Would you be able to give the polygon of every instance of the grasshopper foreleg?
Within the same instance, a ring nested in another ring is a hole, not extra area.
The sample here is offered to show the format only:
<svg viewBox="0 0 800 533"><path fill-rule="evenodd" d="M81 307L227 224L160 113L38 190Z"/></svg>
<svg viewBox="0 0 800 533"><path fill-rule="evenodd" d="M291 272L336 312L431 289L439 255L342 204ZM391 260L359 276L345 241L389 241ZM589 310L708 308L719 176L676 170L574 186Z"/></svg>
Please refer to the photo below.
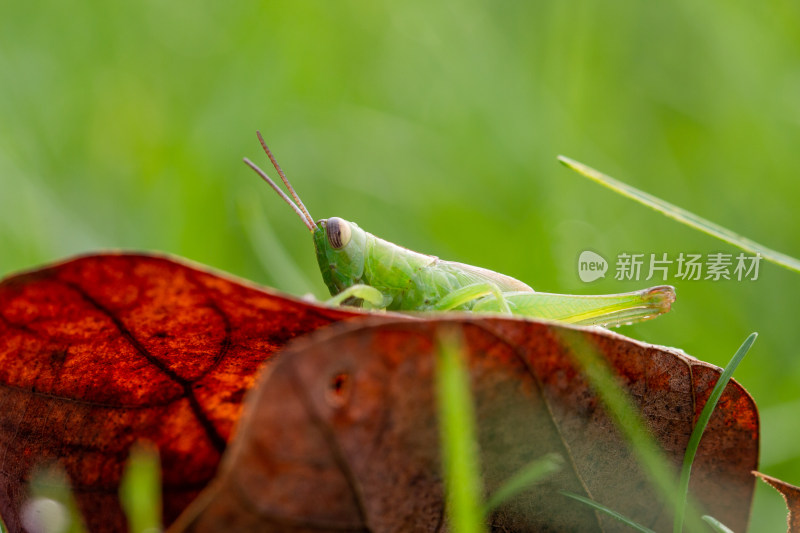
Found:
<svg viewBox="0 0 800 533"><path fill-rule="evenodd" d="M501 314L512 314L506 299L501 291L494 283L487 282L464 286L448 294L437 302L433 307L434 310L445 311L453 309L469 302L486 296L493 295L496 299L499 305Z"/></svg>
<svg viewBox="0 0 800 533"><path fill-rule="evenodd" d="M325 302L329 305L340 305L347 300L351 298L359 299L365 302L365 307L376 309L385 309L386 305L386 297L377 289L368 285L359 284L348 287Z"/></svg>

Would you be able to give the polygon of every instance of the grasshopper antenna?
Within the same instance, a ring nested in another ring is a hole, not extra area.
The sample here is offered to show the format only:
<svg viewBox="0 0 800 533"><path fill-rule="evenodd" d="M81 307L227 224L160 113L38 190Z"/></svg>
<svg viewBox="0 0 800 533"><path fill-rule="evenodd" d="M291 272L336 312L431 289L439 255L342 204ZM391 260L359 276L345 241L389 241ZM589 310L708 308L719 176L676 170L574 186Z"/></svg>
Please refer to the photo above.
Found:
<svg viewBox="0 0 800 533"><path fill-rule="evenodd" d="M260 133L261 132L257 132L258 137L265 151L293 197L297 202L297 204L290 199L264 171L246 157L244 158L244 162L251 168L265 181L273 188L286 203L292 207L310 231L314 231L317 227L313 219L296 193L278 164L266 145Z"/></svg>
<svg viewBox="0 0 800 533"><path fill-rule="evenodd" d="M286 195L268 175L255 164L247 158L245 156L244 162L251 168L276 191L283 200L292 207L307 227L312 233L316 228L316 226L296 204Z"/></svg>
<svg viewBox="0 0 800 533"><path fill-rule="evenodd" d="M298 195L297 194L266 144L259 130L257 132L257 136L262 146L280 177L298 206L305 215L307 220L316 227L314 221L309 212Z"/></svg>

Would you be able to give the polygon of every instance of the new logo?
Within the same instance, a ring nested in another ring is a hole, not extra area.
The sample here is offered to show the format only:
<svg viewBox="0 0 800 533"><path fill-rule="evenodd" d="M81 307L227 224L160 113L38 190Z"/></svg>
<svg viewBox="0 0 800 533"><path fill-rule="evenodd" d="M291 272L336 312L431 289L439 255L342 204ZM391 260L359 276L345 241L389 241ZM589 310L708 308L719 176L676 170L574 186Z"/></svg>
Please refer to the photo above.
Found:
<svg viewBox="0 0 800 533"><path fill-rule="evenodd" d="M580 255L578 261L578 274L581 280L586 283L594 281L605 276L608 269L608 264L604 257L590 250L585 250Z"/></svg>

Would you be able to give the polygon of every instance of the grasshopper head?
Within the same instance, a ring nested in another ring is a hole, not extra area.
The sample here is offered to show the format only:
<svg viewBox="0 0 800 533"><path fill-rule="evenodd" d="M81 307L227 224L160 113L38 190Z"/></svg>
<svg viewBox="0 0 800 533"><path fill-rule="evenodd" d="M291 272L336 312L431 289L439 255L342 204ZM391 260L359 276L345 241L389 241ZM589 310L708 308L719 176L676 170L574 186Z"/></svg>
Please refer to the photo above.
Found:
<svg viewBox="0 0 800 533"><path fill-rule="evenodd" d="M336 217L320 220L315 223L309 212L285 175L261 136L260 132L256 133L265 152L291 195L290 199L269 176L249 159L244 158L244 162L249 166L267 183L274 189L277 193L296 213L313 235L316 253L322 276L332 295L336 295L344 289L360 282L364 271L366 237L366 233L355 224Z"/></svg>
<svg viewBox="0 0 800 533"><path fill-rule="evenodd" d="M324 280L332 295L337 294L347 287L360 283L364 271L365 257L366 232L353 223L337 217L332 217L317 221L313 236L318 263Z"/></svg>

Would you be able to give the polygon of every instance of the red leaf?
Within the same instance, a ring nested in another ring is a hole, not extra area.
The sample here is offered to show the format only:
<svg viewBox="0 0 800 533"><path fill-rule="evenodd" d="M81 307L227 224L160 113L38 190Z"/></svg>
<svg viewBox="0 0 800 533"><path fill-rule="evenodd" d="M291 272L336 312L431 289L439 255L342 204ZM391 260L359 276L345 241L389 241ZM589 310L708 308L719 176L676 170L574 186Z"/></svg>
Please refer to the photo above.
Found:
<svg viewBox="0 0 800 533"><path fill-rule="evenodd" d="M20 531L19 510L26 497L26 484L33 465L57 458L68 472L79 503L91 530L124 530L124 522L117 496L120 475L132 442L147 438L159 447L163 463L165 520L168 525L211 479L242 408L243 395L251 388L259 370L288 340L338 320L362 316L358 313L315 306L159 256L117 254L85 257L6 279L0 285L0 513L11 531Z"/></svg>

